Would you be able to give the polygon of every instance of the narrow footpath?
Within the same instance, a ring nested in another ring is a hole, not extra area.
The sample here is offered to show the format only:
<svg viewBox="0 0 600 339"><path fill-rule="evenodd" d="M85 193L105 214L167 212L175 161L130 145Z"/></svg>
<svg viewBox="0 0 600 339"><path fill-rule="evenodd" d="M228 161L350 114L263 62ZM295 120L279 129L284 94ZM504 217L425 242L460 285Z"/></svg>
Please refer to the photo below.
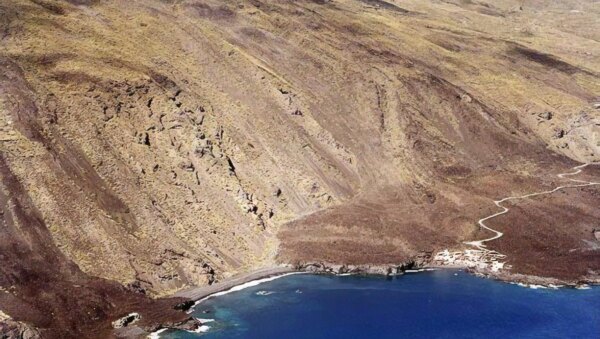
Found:
<svg viewBox="0 0 600 339"><path fill-rule="evenodd" d="M467 242L465 244L473 246L481 250L486 250L486 247L484 243L495 240L503 236L503 233L488 226L484 223L487 221L508 212L510 209L502 205L503 202L511 200L524 199L536 196L554 193L562 189L571 188L576 188L596 185L600 185L600 182L593 182L569 178L565 178L581 173L584 168L590 165L599 165L600 163L586 163L572 168L573 172L570 172L558 174L558 178L565 179L579 184L559 186L551 190L527 194L520 196L512 196L504 198L503 199L494 201L495 205L503 209L501 211L485 217L479 220L478 223L481 227L494 233L494 236L485 239Z"/></svg>

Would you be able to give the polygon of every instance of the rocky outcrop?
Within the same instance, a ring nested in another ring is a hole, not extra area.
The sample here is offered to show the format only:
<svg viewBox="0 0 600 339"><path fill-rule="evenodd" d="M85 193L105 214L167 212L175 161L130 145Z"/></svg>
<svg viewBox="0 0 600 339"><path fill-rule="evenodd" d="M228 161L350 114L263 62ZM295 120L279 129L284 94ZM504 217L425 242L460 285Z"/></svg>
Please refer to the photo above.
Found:
<svg viewBox="0 0 600 339"><path fill-rule="evenodd" d="M22 322L18 322L10 319L0 319L0 337L4 338L25 339L35 339L42 338L38 330L33 326Z"/></svg>
<svg viewBox="0 0 600 339"><path fill-rule="evenodd" d="M295 268L302 271L313 273L347 274L362 274L385 275L387 276L392 275L398 275L403 273L404 269L404 265L349 265L325 263L305 263L301 264L297 264Z"/></svg>
<svg viewBox="0 0 600 339"><path fill-rule="evenodd" d="M573 153L573 156L586 162L596 162L600 161L600 114L591 110L580 111L580 113L569 120L565 126L563 135L558 139L565 140L561 147L563 147Z"/></svg>
<svg viewBox="0 0 600 339"><path fill-rule="evenodd" d="M129 325L134 323L141 319L141 317L139 313L134 312L112 322L112 326L116 329L129 326Z"/></svg>
<svg viewBox="0 0 600 339"><path fill-rule="evenodd" d="M365 264L361 265L345 264L339 264L323 262L305 263L298 263L294 266L297 270L306 272L317 273L344 274L366 274L392 276L393 275L401 275L407 270L417 270L422 269L429 265L432 259L432 253L425 252L418 255L405 263L397 264Z"/></svg>

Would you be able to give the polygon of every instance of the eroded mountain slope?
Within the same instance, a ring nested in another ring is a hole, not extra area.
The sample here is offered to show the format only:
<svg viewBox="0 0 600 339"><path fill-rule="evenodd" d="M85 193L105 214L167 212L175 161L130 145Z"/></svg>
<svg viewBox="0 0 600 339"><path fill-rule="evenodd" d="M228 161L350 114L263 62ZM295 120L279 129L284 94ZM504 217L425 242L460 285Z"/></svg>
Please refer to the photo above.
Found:
<svg viewBox="0 0 600 339"><path fill-rule="evenodd" d="M15 236L3 249L46 246L45 254L82 271L76 274L61 270L60 280L107 278L128 287L129 292L164 297L186 286L208 284L240 272L280 262L326 262L350 264L402 263L421 253L455 246L481 235L474 221L493 209L491 198L552 186L555 174L579 161L600 161L598 96L600 92L600 28L593 0L558 5L551 1L267 1L95 1L10 0L1 3L0 146L6 207L35 210L39 237ZM42 272L41 264L29 264L35 250L13 258L14 265L2 271L1 288L15 287L8 305L26 301L30 306L21 309L0 305L9 316L41 328L62 327L27 315L37 307L23 277ZM69 291L52 285L47 291L57 299L44 307L64 308L59 298ZM594 210L596 196L588 193L577 208ZM102 317L87 320L109 326L107 319L126 307L119 306ZM576 239L595 242L592 232L578 232ZM13 270L20 265L28 268L17 280ZM585 260L598 260L597 252L587 252ZM579 268L577 278L595 274ZM548 232L549 242L562 235ZM89 293L102 298L98 288Z"/></svg>

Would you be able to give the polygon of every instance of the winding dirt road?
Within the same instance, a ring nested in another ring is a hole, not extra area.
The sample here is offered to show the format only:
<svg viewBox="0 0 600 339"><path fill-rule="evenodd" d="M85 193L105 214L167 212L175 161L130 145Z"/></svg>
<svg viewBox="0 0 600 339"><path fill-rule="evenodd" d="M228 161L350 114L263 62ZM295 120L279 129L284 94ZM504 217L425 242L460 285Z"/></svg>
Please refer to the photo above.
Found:
<svg viewBox="0 0 600 339"><path fill-rule="evenodd" d="M574 172L570 172L558 174L559 178L568 180L580 184L572 185L567 185L559 186L551 190L540 192L532 193L520 196L512 196L504 198L493 202L503 210L478 220L478 223L481 227L494 233L495 235L489 238L475 241L465 242L465 244L473 246L483 251L487 251L486 247L484 243L497 239L503 236L503 233L497 230L491 228L484 223L486 221L506 213L510 210L501 204L504 202L510 200L523 199L540 195L551 194L559 190L567 188L575 188L596 185L600 185L600 182L593 182L568 178L565 177L576 175L580 173L586 167L590 165L600 165L600 163L588 163L571 168Z"/></svg>

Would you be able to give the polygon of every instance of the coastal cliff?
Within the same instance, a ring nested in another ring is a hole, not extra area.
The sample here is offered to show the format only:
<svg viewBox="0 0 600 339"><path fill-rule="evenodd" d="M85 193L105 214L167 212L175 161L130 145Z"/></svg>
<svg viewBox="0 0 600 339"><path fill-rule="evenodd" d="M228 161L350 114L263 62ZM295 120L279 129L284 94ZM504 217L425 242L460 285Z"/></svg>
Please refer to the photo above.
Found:
<svg viewBox="0 0 600 339"><path fill-rule="evenodd" d="M464 243L491 236L476 220L496 212L495 199L551 189L567 180L555 176L578 164L600 162L600 13L593 1L429 1L331 0L272 1L260 0L7 0L0 3L0 305L0 329L51 337L107 336L113 332L112 322L135 312L142 316L137 324L149 330L161 324L181 324L190 319L179 307L187 298L167 298L193 286L211 285L260 268L284 263L305 269L388 273L423 264L445 249L460 251L470 248ZM600 209L600 190L592 185L511 203L511 211L489 222L505 235L486 246L504 255L511 274L567 281L594 281L600 272ZM600 166L590 166L573 178L600 181Z"/></svg>

